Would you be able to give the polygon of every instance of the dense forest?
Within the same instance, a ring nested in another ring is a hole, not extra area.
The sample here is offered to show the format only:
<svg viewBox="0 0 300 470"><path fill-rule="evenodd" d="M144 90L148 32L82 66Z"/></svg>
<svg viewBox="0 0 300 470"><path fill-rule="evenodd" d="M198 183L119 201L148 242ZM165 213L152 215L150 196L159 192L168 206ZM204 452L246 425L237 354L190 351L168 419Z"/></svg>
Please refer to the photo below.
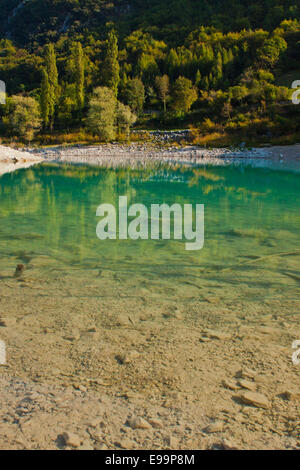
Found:
<svg viewBox="0 0 300 470"><path fill-rule="evenodd" d="M3 139L36 139L40 142L104 140L128 139L131 126L142 129L157 128L192 127L195 143L221 144L244 140L290 142L300 139L300 107L291 103L292 82L300 78L300 6L293 0L265 0L248 2L244 0L175 0L168 2L160 0L0 0L0 79L6 83L8 97L6 106L0 106L1 125L0 130Z"/></svg>

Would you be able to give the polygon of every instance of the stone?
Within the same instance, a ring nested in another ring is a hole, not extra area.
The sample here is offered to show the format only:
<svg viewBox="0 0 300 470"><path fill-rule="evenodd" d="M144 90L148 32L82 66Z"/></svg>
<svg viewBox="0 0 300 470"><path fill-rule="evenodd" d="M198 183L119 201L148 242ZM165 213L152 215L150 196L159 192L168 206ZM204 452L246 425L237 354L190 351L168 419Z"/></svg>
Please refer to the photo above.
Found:
<svg viewBox="0 0 300 470"><path fill-rule="evenodd" d="M64 336L64 339L71 342L78 341L80 339L80 335L79 331L75 330L73 330L70 335L68 335Z"/></svg>
<svg viewBox="0 0 300 470"><path fill-rule="evenodd" d="M133 417L128 420L129 426L133 429L150 429L151 427L150 423L143 418L141 417Z"/></svg>
<svg viewBox="0 0 300 470"><path fill-rule="evenodd" d="M245 379L241 379L238 381L238 385L243 388L252 391L256 391L256 384Z"/></svg>
<svg viewBox="0 0 300 470"><path fill-rule="evenodd" d="M142 321L143 322L153 319L153 315L151 314L141 314L139 318L141 322Z"/></svg>
<svg viewBox="0 0 300 470"><path fill-rule="evenodd" d="M179 441L176 437L172 436L171 436L167 438L167 444L170 448L174 449L178 449L179 447Z"/></svg>
<svg viewBox="0 0 300 470"><path fill-rule="evenodd" d="M230 339L231 335L227 333L218 331L216 330L207 330L206 332L205 330L205 335L209 337L209 338L221 340L226 340Z"/></svg>
<svg viewBox="0 0 300 470"><path fill-rule="evenodd" d="M122 449L126 450L130 450L134 448L135 447L135 443L132 440L125 437L121 440L116 442L115 444Z"/></svg>
<svg viewBox="0 0 300 470"><path fill-rule="evenodd" d="M175 319L182 320L183 318L183 316L181 312L180 311L175 309L175 310L164 314L164 317L170 319Z"/></svg>
<svg viewBox="0 0 300 470"><path fill-rule="evenodd" d="M157 428L158 429L163 427L163 424L161 420L157 418L151 418L153 419L149 419L149 421L150 425L154 428Z"/></svg>
<svg viewBox="0 0 300 470"><path fill-rule="evenodd" d="M256 372L248 368L241 369L243 370L238 371L237 376L238 377L246 379L254 379L256 375Z"/></svg>
<svg viewBox="0 0 300 470"><path fill-rule="evenodd" d="M69 432L64 432L62 435L63 438L66 445L72 447L76 448L80 447L81 443L81 439L76 434Z"/></svg>
<svg viewBox="0 0 300 470"><path fill-rule="evenodd" d="M100 426L100 424L102 420L102 418L94 418L94 419L89 422L88 421L88 426L94 428L98 428L96 427Z"/></svg>
<svg viewBox="0 0 300 470"><path fill-rule="evenodd" d="M291 401L295 401L300 400L300 392L296 392L291 390L286 390L283 394L283 395L287 400Z"/></svg>
<svg viewBox="0 0 300 470"><path fill-rule="evenodd" d="M89 433L91 437L95 442L102 443L103 441L103 433L99 431L95 430L96 431L89 431Z"/></svg>
<svg viewBox="0 0 300 470"><path fill-rule="evenodd" d="M116 319L116 326L127 326L131 325L131 323L128 316L124 315L119 315Z"/></svg>
<svg viewBox="0 0 300 470"><path fill-rule="evenodd" d="M239 450L236 444L231 441L232 440L227 439L223 439L221 443L220 447L225 450Z"/></svg>
<svg viewBox="0 0 300 470"><path fill-rule="evenodd" d="M248 392L243 393L240 397L243 403L248 404L249 404L258 408L270 409L271 405L267 397L259 393L250 391L246 391Z"/></svg>
<svg viewBox="0 0 300 470"><path fill-rule="evenodd" d="M200 338L200 342L207 343L205 342L210 342L211 340L211 339L205 336L203 336Z"/></svg>
<svg viewBox="0 0 300 470"><path fill-rule="evenodd" d="M226 388L230 390L237 391L235 390L239 390L239 386L232 380L223 380L222 383L222 385Z"/></svg>
<svg viewBox="0 0 300 470"><path fill-rule="evenodd" d="M216 421L210 424L205 428L205 432L208 433L213 433L220 432L222 431L224 427L224 423L221 421Z"/></svg>
<svg viewBox="0 0 300 470"><path fill-rule="evenodd" d="M116 359L122 364L129 364L131 363L139 357L139 353L136 351L131 351L128 353L122 354L117 356Z"/></svg>
<svg viewBox="0 0 300 470"><path fill-rule="evenodd" d="M24 272L25 270L25 265L23 264L18 264L15 270L14 277L16 278L20 278Z"/></svg>

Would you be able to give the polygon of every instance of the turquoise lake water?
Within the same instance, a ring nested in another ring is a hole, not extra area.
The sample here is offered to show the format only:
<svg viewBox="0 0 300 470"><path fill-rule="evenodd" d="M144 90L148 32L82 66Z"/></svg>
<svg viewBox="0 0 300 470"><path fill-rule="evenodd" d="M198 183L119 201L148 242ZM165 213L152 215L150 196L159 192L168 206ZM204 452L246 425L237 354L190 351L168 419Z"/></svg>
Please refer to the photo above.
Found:
<svg viewBox="0 0 300 470"><path fill-rule="evenodd" d="M295 172L273 171L269 169L205 167L193 168L175 168L162 167L137 170L123 169L112 170L93 167L65 165L41 165L0 177L0 245L2 264L8 259L13 258L20 262L27 262L35 256L46 255L66 264L83 268L99 264L103 268L126 269L131 268L135 271L159 270L176 271L179 275L182 269L199 269L205 273L212 270L219 270L263 256L278 254L299 249L300 219L300 174ZM187 252L184 247L184 241L164 240L110 240L100 241L96 236L96 210L99 204L110 203L117 206L119 196L128 196L128 204L141 203L150 208L151 204L205 204L205 242L203 250ZM289 268L284 257L279 256L271 270L280 271ZM239 268L250 272L264 268L266 264L258 262Z"/></svg>

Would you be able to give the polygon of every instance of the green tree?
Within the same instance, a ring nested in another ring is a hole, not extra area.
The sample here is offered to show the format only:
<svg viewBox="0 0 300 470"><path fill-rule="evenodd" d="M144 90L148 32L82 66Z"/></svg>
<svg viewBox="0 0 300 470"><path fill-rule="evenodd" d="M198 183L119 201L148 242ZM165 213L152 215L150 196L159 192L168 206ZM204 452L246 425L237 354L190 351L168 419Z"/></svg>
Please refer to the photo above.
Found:
<svg viewBox="0 0 300 470"><path fill-rule="evenodd" d="M56 107L58 100L58 90L59 92L58 83L58 73L57 69L55 49L53 44L46 45L45 65L49 83L49 117L50 129L53 130L54 122Z"/></svg>
<svg viewBox="0 0 300 470"><path fill-rule="evenodd" d="M274 67L279 60L280 56L285 52L287 48L287 44L285 40L280 36L274 36L265 40L262 46L258 51L258 58L262 65L268 67Z"/></svg>
<svg viewBox="0 0 300 470"><path fill-rule="evenodd" d="M166 59L166 63L167 69L169 76L173 79L176 74L178 68L180 64L180 61L177 53L175 49L171 49Z"/></svg>
<svg viewBox="0 0 300 470"><path fill-rule="evenodd" d="M97 87L94 91L89 103L89 107L87 119L87 126L92 132L100 137L100 139L107 142L115 139L116 134L115 129L115 124L117 100L114 92L111 88L105 87Z"/></svg>
<svg viewBox="0 0 300 470"><path fill-rule="evenodd" d="M8 115L8 122L11 129L16 135L24 139L29 142L31 141L38 130L40 129L41 125L40 111L38 102L32 97L16 96L12 96L10 100L10 111Z"/></svg>
<svg viewBox="0 0 300 470"><path fill-rule="evenodd" d="M136 78L128 80L125 93L126 101L127 103L130 107L135 113L139 114L142 112L145 100L145 89L143 83L140 79Z"/></svg>
<svg viewBox="0 0 300 470"><path fill-rule="evenodd" d="M198 69L196 73L195 82L196 86L199 88L200 88L202 80L202 78L200 70Z"/></svg>
<svg viewBox="0 0 300 470"><path fill-rule="evenodd" d="M76 106L79 111L83 110L85 98L84 86L85 84L85 65L83 49L81 43L77 41L74 48L74 55L76 68L75 69L75 79L76 101Z"/></svg>
<svg viewBox="0 0 300 470"><path fill-rule="evenodd" d="M49 124L50 106L50 85L48 76L47 72L45 68L43 68L42 73L41 93L40 98L41 115L44 129L45 128L47 128Z"/></svg>
<svg viewBox="0 0 300 470"><path fill-rule="evenodd" d="M196 88L192 84L191 80L181 76L175 82L173 87L172 98L173 98L172 107L176 112L180 114L187 113L190 109L192 105L197 99L198 96Z"/></svg>
<svg viewBox="0 0 300 470"><path fill-rule="evenodd" d="M144 82L145 83L149 83L158 72L159 74L159 69L154 57L152 55L146 54L143 53L139 59L138 60L136 70L137 68L137 74Z"/></svg>
<svg viewBox="0 0 300 470"><path fill-rule="evenodd" d="M124 134L125 134L127 138L129 136L130 128L136 121L137 117L131 110L129 106L127 106L120 102L118 102L117 105L116 120L118 132L119 135Z"/></svg>
<svg viewBox="0 0 300 470"><path fill-rule="evenodd" d="M157 76L155 80L155 82L159 99L160 99L163 104L163 107L165 113L166 111L166 104L169 97L170 87L170 81L168 76L166 75L162 75L164 76Z"/></svg>
<svg viewBox="0 0 300 470"><path fill-rule="evenodd" d="M120 80L120 68L118 60L118 40L116 35L114 31L111 31L108 36L106 54L105 59L103 65L103 81L105 86L112 89L117 98L118 92L118 88Z"/></svg>

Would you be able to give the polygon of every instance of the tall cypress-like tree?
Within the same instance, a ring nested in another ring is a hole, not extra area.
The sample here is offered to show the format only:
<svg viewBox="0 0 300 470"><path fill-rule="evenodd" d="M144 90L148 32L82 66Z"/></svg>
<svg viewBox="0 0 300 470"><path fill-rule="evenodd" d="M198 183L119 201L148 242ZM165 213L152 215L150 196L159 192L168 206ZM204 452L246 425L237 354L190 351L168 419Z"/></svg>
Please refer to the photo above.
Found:
<svg viewBox="0 0 300 470"><path fill-rule="evenodd" d="M50 87L49 80L47 72L45 68L43 68L42 73L41 91L40 100L41 112L43 124L43 128L47 128L49 124L50 104Z"/></svg>
<svg viewBox="0 0 300 470"><path fill-rule="evenodd" d="M58 73L57 69L55 49L53 44L48 44L46 47L46 51L45 64L49 82L49 121L51 130L53 129L55 112L56 105L58 101Z"/></svg>
<svg viewBox="0 0 300 470"><path fill-rule="evenodd" d="M118 40L116 35L114 31L111 31L108 36L106 55L103 66L103 79L104 85L112 89L117 98L118 92L118 88L120 80L120 73L119 75L120 69L118 59Z"/></svg>
<svg viewBox="0 0 300 470"><path fill-rule="evenodd" d="M75 78L76 100L76 106L79 111L83 110L85 98L85 92L84 88L85 82L85 72L84 55L82 46L80 42L76 42L74 51L75 61Z"/></svg>

